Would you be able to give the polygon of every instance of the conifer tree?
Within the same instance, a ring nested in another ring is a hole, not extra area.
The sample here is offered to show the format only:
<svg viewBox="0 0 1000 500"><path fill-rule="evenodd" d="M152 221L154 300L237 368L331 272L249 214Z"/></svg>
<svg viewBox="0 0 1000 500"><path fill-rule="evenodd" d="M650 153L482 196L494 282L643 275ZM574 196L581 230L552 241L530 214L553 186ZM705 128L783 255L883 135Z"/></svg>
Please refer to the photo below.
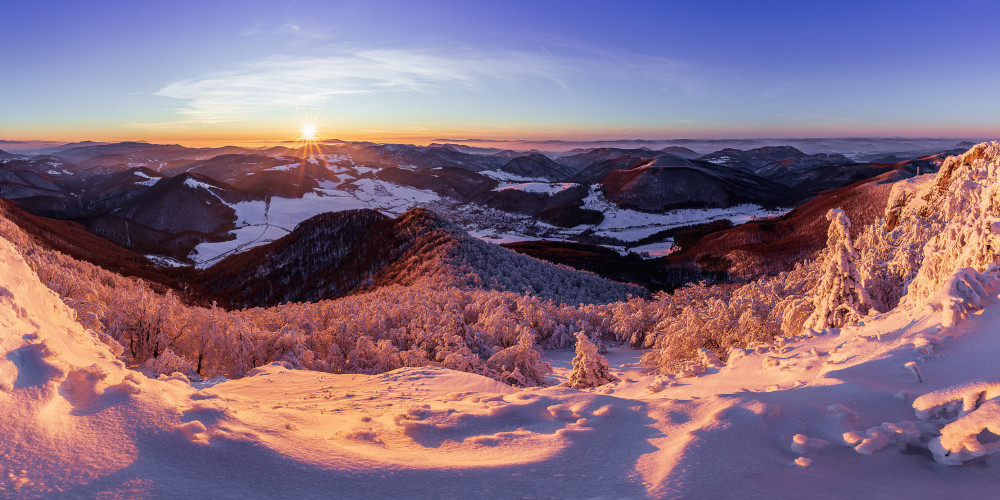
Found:
<svg viewBox="0 0 1000 500"><path fill-rule="evenodd" d="M805 323L804 327L819 330L826 328L837 328L857 321L868 312L872 305L870 297L865 289L856 265L857 257L850 234L850 221L842 209L833 208L827 214L827 218L830 222L825 256L820 268L823 274L818 284L811 294L814 299L815 310Z"/></svg>
<svg viewBox="0 0 1000 500"><path fill-rule="evenodd" d="M576 347L576 355L573 361L573 371L565 385L573 388L580 389L595 387L619 380L609 372L609 366L605 357L599 354L597 346L589 340L585 333L579 331L576 335L577 340Z"/></svg>

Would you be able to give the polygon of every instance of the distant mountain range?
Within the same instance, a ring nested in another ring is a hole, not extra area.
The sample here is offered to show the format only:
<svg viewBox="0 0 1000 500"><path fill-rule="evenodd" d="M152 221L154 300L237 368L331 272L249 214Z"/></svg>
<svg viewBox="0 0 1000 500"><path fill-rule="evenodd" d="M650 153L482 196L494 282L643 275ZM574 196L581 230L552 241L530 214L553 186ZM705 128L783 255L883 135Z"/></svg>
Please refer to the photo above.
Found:
<svg viewBox="0 0 1000 500"><path fill-rule="evenodd" d="M748 149L725 148L703 155L683 145L571 149L556 155L449 143L424 146L337 141L297 149L289 146L196 148L135 142L73 144L32 155L0 151L0 195L33 215L75 222L93 234L140 254L171 259L177 265L217 266L194 283L219 293L245 287L252 296L232 299L237 306L286 300L313 300L391 281L391 262L403 258L414 245L401 221L423 221L479 253L490 254L493 248L465 234L465 229L495 241L551 239L627 250L682 240L683 248L663 261L674 278L635 279L643 273L629 261L595 267L601 247L576 247L592 257L575 261L615 279L635 280L655 289L676 287L677 277L716 273L750 276L748 258L732 256L740 240L761 239L776 242L785 236L799 241L769 258L800 258L816 247L815 228L802 229L802 213L810 220L832 203L829 190L847 189L842 196L875 196L868 187L913 175L934 172L944 156L962 145L921 156L924 151L898 152L882 158L893 162L860 162L838 153L805 153L794 146L770 146ZM787 209L801 205L781 220L727 228L714 223L739 211ZM510 247L573 266L570 248L540 242ZM320 295L298 296L291 282L310 279ZM326 273L348 254L353 268ZM273 269L293 269L303 274L275 278ZM698 229L686 236L675 230L693 222ZM416 207L428 208L444 216L408 211ZM321 249L331 241L341 241L335 252ZM760 267L769 273L783 266L777 264ZM269 292L263 278L275 283ZM517 290L524 284L499 287Z"/></svg>

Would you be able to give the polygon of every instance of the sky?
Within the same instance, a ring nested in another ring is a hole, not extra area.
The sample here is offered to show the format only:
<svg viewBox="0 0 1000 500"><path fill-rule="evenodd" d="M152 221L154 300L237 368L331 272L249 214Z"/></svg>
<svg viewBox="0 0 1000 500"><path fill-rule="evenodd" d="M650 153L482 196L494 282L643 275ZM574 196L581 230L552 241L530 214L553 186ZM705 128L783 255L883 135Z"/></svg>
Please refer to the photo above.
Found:
<svg viewBox="0 0 1000 500"><path fill-rule="evenodd" d="M347 1L175 0L171 2L0 0L4 18L0 32L0 140L145 140L159 142L296 140L302 123L314 122L322 137L422 143L438 138L563 139L898 136L1000 138L1000 72L999 1L636 1Z"/></svg>

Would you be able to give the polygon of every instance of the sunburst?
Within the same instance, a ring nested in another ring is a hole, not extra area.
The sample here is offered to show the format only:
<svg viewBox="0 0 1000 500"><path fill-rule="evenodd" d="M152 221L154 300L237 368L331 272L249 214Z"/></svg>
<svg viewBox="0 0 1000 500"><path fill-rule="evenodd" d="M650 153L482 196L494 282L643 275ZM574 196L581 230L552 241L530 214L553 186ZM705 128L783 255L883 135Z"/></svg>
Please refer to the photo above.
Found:
<svg viewBox="0 0 1000 500"><path fill-rule="evenodd" d="M302 167L304 172L307 166L307 162L311 158L322 156L325 152L325 148L323 142L324 138L319 131L319 123L316 116L300 118L298 122L298 130L299 134L295 142L297 151L296 156L302 157Z"/></svg>
<svg viewBox="0 0 1000 500"><path fill-rule="evenodd" d="M313 122L306 122L300 125L300 141L313 142L318 139L318 132L316 124Z"/></svg>

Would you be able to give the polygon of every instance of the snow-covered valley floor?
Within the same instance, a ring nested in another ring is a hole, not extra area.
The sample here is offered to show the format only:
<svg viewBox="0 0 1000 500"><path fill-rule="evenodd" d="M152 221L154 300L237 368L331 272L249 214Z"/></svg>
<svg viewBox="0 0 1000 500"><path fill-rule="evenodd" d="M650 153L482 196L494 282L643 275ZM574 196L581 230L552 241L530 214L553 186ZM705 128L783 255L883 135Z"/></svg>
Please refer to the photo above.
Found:
<svg viewBox="0 0 1000 500"><path fill-rule="evenodd" d="M477 375L430 367L405 368L378 375L329 374L269 365L242 379L193 386L181 375L148 378L123 366L102 342L72 319L71 311L41 283L11 244L0 240L0 493L4 497L135 498L803 498L991 498L1000 481L991 434L966 426L983 441L984 456L954 467L935 460L925 443L941 430L931 410L918 419L912 406L918 396L947 413L965 403L967 417L986 416L1000 383L991 382L949 392L943 389L996 375L1000 354L1000 309L993 289L987 308L954 326L945 328L940 314L924 307L903 307L858 326L732 352L726 365L705 359L706 372L687 377L646 374L635 364L637 353L614 347L608 356L621 381L587 392L560 386L517 389ZM549 352L558 377L565 375L572 352ZM976 443L966 438L967 449L975 453Z"/></svg>

